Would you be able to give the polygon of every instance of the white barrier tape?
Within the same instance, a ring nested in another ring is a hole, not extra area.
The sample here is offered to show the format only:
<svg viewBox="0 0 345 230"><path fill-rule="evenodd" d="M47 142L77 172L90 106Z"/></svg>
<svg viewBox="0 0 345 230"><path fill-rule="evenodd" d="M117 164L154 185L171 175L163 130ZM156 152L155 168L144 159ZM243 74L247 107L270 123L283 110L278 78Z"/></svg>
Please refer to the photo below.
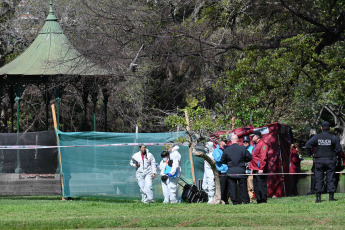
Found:
<svg viewBox="0 0 345 230"><path fill-rule="evenodd" d="M235 176L249 176L254 175L252 176L259 175L265 175L269 176L274 175L312 175L315 173L272 173L252 174L225 174L225 173L218 176L230 176L228 175ZM345 172L336 172L334 173L340 174L344 174Z"/></svg>
<svg viewBox="0 0 345 230"><path fill-rule="evenodd" d="M121 143L117 144L112 144L92 145L81 145L61 146L53 146L33 145L4 145L0 146L0 149L15 150L35 149L42 149L61 148L66 148L85 147L110 147L129 146L138 146L142 145L149 146L162 146L172 144L170 143ZM182 143L178 143L178 145L182 145Z"/></svg>

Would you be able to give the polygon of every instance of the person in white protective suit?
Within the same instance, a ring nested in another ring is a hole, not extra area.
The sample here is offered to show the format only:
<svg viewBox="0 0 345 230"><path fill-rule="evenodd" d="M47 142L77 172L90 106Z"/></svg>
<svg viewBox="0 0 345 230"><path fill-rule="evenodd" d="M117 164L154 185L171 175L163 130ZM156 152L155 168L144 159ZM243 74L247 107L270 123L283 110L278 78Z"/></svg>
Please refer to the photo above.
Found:
<svg viewBox="0 0 345 230"><path fill-rule="evenodd" d="M169 163L169 152L167 151L163 151L161 154L162 159L159 165L160 172L161 178L161 183L164 199L163 203L169 203L170 201L170 192L168 186L168 178L169 178L167 174L165 174L165 170Z"/></svg>
<svg viewBox="0 0 345 230"><path fill-rule="evenodd" d="M170 203L176 203L178 202L177 191L177 184L181 176L181 156L179 152L178 153L179 147L176 145L172 144L171 146L170 144L168 151L170 152L169 159L172 160L172 164L171 171L167 174L168 176L168 181L167 179L170 198Z"/></svg>
<svg viewBox="0 0 345 230"><path fill-rule="evenodd" d="M142 202L145 203L152 203L154 202L152 186L152 181L155 177L156 171L156 162L154 157L149 151L144 144L143 146L140 146L140 151L134 154L131 159L130 164L131 166L136 168L136 176L142 197Z"/></svg>
<svg viewBox="0 0 345 230"><path fill-rule="evenodd" d="M211 203L215 194L215 187L214 174L212 169L208 162L204 161L204 173L202 187L204 191L208 194L208 203ZM209 156L213 161L214 159L212 155L214 150L214 146L213 142L207 142L205 146L205 150L208 157Z"/></svg>

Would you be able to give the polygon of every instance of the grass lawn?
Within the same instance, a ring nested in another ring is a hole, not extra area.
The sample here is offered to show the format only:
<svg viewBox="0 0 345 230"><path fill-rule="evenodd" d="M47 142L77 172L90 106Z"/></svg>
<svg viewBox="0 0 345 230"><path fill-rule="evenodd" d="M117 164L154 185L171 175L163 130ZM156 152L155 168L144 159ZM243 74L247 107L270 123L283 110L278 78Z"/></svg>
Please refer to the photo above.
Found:
<svg viewBox="0 0 345 230"><path fill-rule="evenodd" d="M335 202L328 202L328 194L323 195L323 202L319 204L314 204L315 196L286 197L282 198L269 199L267 204L227 205L189 204L185 203L165 205L161 203L143 204L138 201L82 198L77 200L67 201L61 201L61 197L0 197L0 229L99 229L103 228L112 229L121 228L190 229L267 229L344 229L345 211L345 193L338 193L334 196L339 200Z"/></svg>

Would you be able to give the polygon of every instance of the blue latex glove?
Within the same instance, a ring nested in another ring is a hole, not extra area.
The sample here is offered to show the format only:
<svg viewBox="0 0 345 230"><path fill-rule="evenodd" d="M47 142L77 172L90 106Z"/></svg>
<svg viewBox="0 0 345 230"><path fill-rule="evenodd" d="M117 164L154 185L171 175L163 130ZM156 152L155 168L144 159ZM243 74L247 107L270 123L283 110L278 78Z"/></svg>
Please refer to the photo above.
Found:
<svg viewBox="0 0 345 230"><path fill-rule="evenodd" d="M170 173L166 174L170 177L172 177L174 176L170 174Z"/></svg>

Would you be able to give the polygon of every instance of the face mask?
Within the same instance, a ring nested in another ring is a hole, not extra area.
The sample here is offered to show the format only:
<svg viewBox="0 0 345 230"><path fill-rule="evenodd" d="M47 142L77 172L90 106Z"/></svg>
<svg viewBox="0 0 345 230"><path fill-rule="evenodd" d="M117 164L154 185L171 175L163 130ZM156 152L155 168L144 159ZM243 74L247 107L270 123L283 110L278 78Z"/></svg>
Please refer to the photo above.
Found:
<svg viewBox="0 0 345 230"><path fill-rule="evenodd" d="M161 160L166 161L169 159L169 158L166 157Z"/></svg>

